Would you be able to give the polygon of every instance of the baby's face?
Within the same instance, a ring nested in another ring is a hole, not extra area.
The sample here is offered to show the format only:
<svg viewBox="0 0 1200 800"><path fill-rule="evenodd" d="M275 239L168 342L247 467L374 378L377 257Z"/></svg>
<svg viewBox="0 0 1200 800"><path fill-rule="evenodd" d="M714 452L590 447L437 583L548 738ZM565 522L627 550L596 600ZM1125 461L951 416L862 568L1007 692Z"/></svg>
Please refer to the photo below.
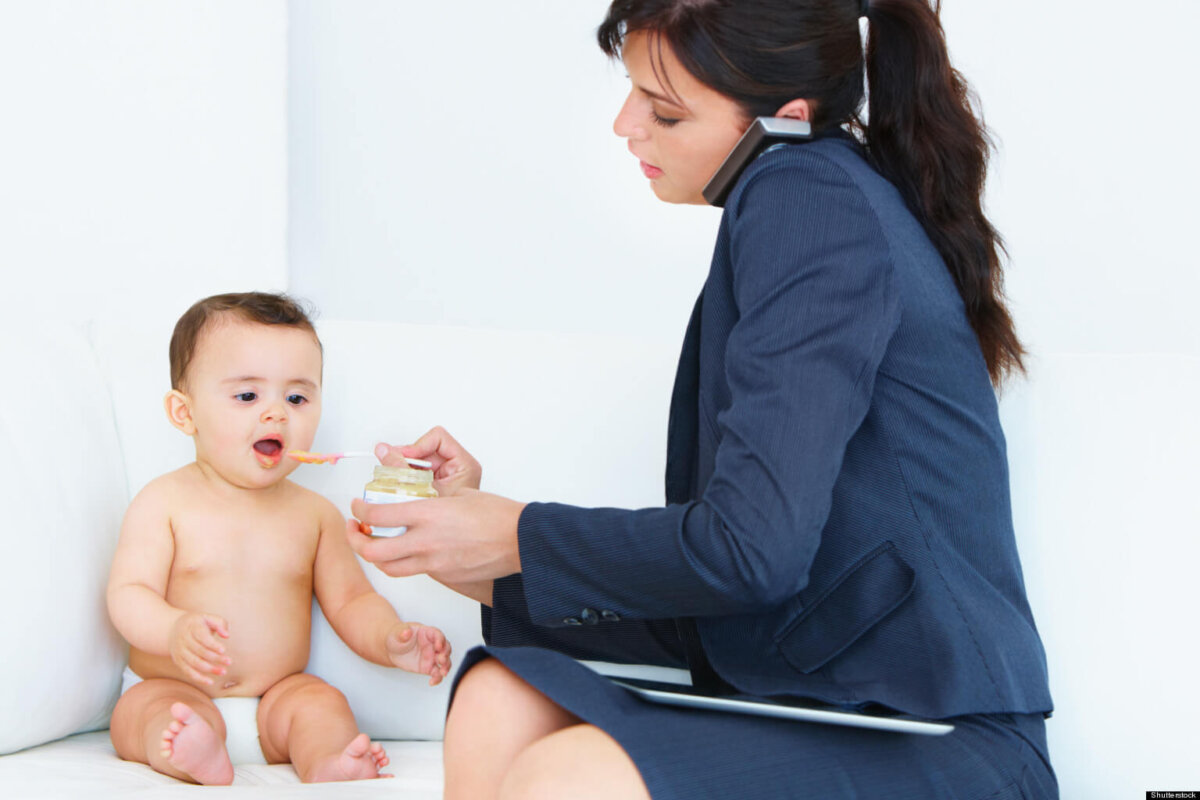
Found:
<svg viewBox="0 0 1200 800"><path fill-rule="evenodd" d="M284 455L289 449L310 450L321 415L321 351L312 334L300 329L284 326L270 326L229 318L214 322L202 332L188 370L185 393L189 396L198 461L211 467L232 484L246 488L262 488L279 482L299 465Z"/></svg>

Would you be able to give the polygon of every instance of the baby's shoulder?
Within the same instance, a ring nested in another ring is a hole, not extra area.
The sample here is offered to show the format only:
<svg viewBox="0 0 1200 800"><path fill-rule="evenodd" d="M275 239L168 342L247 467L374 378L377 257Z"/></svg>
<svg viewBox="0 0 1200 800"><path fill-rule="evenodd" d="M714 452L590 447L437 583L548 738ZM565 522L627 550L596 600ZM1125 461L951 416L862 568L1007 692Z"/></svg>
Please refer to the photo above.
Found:
<svg viewBox="0 0 1200 800"><path fill-rule="evenodd" d="M199 473L194 464L192 464L154 478L150 481L135 494L131 506L142 506L173 505L195 488Z"/></svg>
<svg viewBox="0 0 1200 800"><path fill-rule="evenodd" d="M340 517L340 513L335 505L324 495L295 483L290 480L286 480L283 487L285 491L281 494L281 501L287 503L289 507L298 508L320 519L325 519L335 515Z"/></svg>

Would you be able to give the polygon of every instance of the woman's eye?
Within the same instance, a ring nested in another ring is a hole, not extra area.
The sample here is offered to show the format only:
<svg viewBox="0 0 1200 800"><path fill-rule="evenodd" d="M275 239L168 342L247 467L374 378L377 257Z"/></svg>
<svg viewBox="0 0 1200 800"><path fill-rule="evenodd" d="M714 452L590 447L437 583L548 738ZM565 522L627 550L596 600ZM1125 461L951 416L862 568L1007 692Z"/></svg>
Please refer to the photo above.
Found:
<svg viewBox="0 0 1200 800"><path fill-rule="evenodd" d="M296 394L292 394L287 397L287 402L293 405L298 406L308 402L306 397L302 395Z"/></svg>
<svg viewBox="0 0 1200 800"><path fill-rule="evenodd" d="M257 394L253 392L245 392L235 395L235 399L242 402L249 403L257 399Z"/></svg>
<svg viewBox="0 0 1200 800"><path fill-rule="evenodd" d="M654 124L668 128L674 126L681 120L677 118L670 118L661 116L655 111L651 109L651 114Z"/></svg>

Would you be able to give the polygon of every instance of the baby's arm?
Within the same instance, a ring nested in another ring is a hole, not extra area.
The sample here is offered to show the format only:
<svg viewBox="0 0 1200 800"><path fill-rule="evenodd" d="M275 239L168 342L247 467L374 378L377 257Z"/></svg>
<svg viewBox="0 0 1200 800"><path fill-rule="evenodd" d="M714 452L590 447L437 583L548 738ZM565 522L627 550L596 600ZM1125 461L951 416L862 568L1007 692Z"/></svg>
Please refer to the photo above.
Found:
<svg viewBox="0 0 1200 800"><path fill-rule="evenodd" d="M376 592L366 577L345 537L345 521L334 505L319 497L321 529L314 571L314 590L323 612L337 634L360 656L375 663L430 675L430 684L435 684L448 674L450 666L450 647L441 631L433 627L402 621L388 601Z"/></svg>
<svg viewBox="0 0 1200 800"><path fill-rule="evenodd" d="M172 488L168 476L151 483L137 495L126 512L111 570L107 592L107 605L113 624L130 645L151 655L168 656L192 679L205 684L213 684L212 674L222 674L229 661L217 636L228 638L228 623L214 615L194 613L171 606L165 599L174 550L169 511Z"/></svg>

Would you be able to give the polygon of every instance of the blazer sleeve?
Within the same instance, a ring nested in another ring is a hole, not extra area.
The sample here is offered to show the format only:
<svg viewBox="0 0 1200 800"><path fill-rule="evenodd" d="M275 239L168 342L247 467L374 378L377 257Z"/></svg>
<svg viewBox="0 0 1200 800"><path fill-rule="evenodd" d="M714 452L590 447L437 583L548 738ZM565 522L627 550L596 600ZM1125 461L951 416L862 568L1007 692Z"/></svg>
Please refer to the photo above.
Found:
<svg viewBox="0 0 1200 800"><path fill-rule="evenodd" d="M518 524L526 614L537 625L562 627L590 611L604 618L654 618L752 613L779 605L806 585L846 446L868 411L878 367L899 320L899 305L887 239L866 197L842 168L819 154L808 154L801 151L747 176L739 198L725 210L737 320L730 330L724 357L729 404L714 414L712 398L700 396L700 427L713 426L719 439L712 474L697 501L654 509L588 509L549 503L527 505Z"/></svg>
<svg viewBox="0 0 1200 800"><path fill-rule="evenodd" d="M506 647L527 646L548 648L575 658L610 662L648 664L681 668L687 668L687 662L674 619L647 619L616 620L610 614L601 626L599 617L577 617L560 627L549 627L535 624L529 616L525 601L522 575L513 575L494 581L492 607L480 606L483 637L486 644Z"/></svg>

